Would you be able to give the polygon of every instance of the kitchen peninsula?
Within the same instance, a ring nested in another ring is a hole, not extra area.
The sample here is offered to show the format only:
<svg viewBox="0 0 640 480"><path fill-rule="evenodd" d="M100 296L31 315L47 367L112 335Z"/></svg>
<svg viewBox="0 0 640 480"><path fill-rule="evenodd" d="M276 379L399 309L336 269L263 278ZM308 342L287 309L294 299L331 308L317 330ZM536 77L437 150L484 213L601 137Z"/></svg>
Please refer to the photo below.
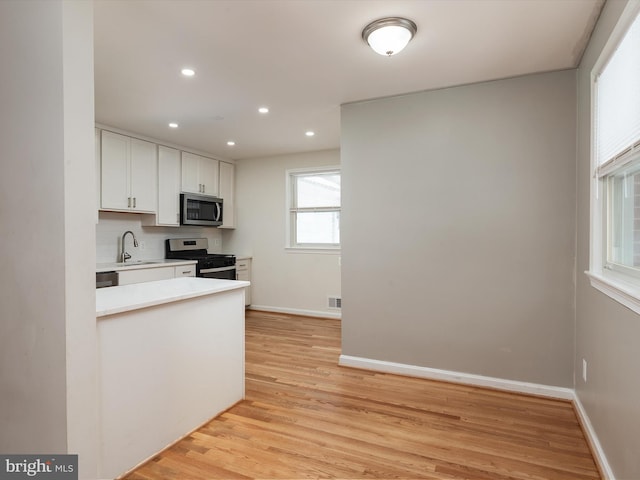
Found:
<svg viewBox="0 0 640 480"><path fill-rule="evenodd" d="M96 313L99 347L99 369L101 444L100 461L102 478L116 478L242 399L244 394L244 291L250 282L190 277L181 277L96 290Z"/></svg>

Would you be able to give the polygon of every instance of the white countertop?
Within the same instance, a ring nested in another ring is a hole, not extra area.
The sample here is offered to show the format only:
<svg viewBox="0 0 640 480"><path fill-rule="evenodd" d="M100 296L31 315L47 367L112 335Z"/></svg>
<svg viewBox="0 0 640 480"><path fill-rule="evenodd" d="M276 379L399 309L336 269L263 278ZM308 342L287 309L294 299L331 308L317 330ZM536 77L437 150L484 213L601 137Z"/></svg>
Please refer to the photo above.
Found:
<svg viewBox="0 0 640 480"><path fill-rule="evenodd" d="M191 298L214 294L226 291L243 288L249 286L251 282L193 277L181 277L171 279L96 289L96 317L100 317Z"/></svg>
<svg viewBox="0 0 640 480"><path fill-rule="evenodd" d="M117 271L137 269L148 268L154 268L170 266L192 265L198 262L195 260L154 259L152 260L143 260L123 262L103 263L98 263L96 266L96 273L111 271Z"/></svg>

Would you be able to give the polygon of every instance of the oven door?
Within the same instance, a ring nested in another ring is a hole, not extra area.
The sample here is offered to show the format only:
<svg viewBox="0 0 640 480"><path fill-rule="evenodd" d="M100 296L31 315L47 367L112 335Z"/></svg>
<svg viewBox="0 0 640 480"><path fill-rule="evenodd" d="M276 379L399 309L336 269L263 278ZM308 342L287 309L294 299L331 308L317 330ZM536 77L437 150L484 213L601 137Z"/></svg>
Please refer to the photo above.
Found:
<svg viewBox="0 0 640 480"><path fill-rule="evenodd" d="M235 266L227 266L223 267L204 269L199 269L197 277L210 278L222 279L231 280L236 280L236 270Z"/></svg>

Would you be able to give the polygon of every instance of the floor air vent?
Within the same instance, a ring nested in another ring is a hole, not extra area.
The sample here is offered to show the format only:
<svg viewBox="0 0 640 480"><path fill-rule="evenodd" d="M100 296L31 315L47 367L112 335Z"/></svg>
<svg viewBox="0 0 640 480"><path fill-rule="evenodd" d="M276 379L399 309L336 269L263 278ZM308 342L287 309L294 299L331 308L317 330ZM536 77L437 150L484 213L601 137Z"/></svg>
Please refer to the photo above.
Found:
<svg viewBox="0 0 640 480"><path fill-rule="evenodd" d="M341 298L339 297L329 297L328 300L328 304L329 308L340 309L341 309Z"/></svg>

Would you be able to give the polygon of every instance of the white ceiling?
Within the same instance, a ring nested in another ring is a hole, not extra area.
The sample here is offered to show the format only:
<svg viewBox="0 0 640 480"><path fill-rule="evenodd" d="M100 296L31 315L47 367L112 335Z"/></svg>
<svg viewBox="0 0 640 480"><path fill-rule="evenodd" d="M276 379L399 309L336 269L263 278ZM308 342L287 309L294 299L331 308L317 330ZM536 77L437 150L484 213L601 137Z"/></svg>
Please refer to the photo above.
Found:
<svg viewBox="0 0 640 480"><path fill-rule="evenodd" d="M207 152L223 159L240 159L339 147L340 107L343 103L577 66L604 0L158 0L95 0L95 93L96 122ZM374 53L361 38L361 30L374 19L397 15L413 20L418 26L417 34L404 51L390 58ZM188 65L197 71L194 78L183 77L179 70ZM270 113L262 116L256 109L268 105ZM179 129L168 129L168 122L179 122ZM317 132L314 137L305 137L307 129ZM237 142L233 148L226 145L228 139Z"/></svg>

